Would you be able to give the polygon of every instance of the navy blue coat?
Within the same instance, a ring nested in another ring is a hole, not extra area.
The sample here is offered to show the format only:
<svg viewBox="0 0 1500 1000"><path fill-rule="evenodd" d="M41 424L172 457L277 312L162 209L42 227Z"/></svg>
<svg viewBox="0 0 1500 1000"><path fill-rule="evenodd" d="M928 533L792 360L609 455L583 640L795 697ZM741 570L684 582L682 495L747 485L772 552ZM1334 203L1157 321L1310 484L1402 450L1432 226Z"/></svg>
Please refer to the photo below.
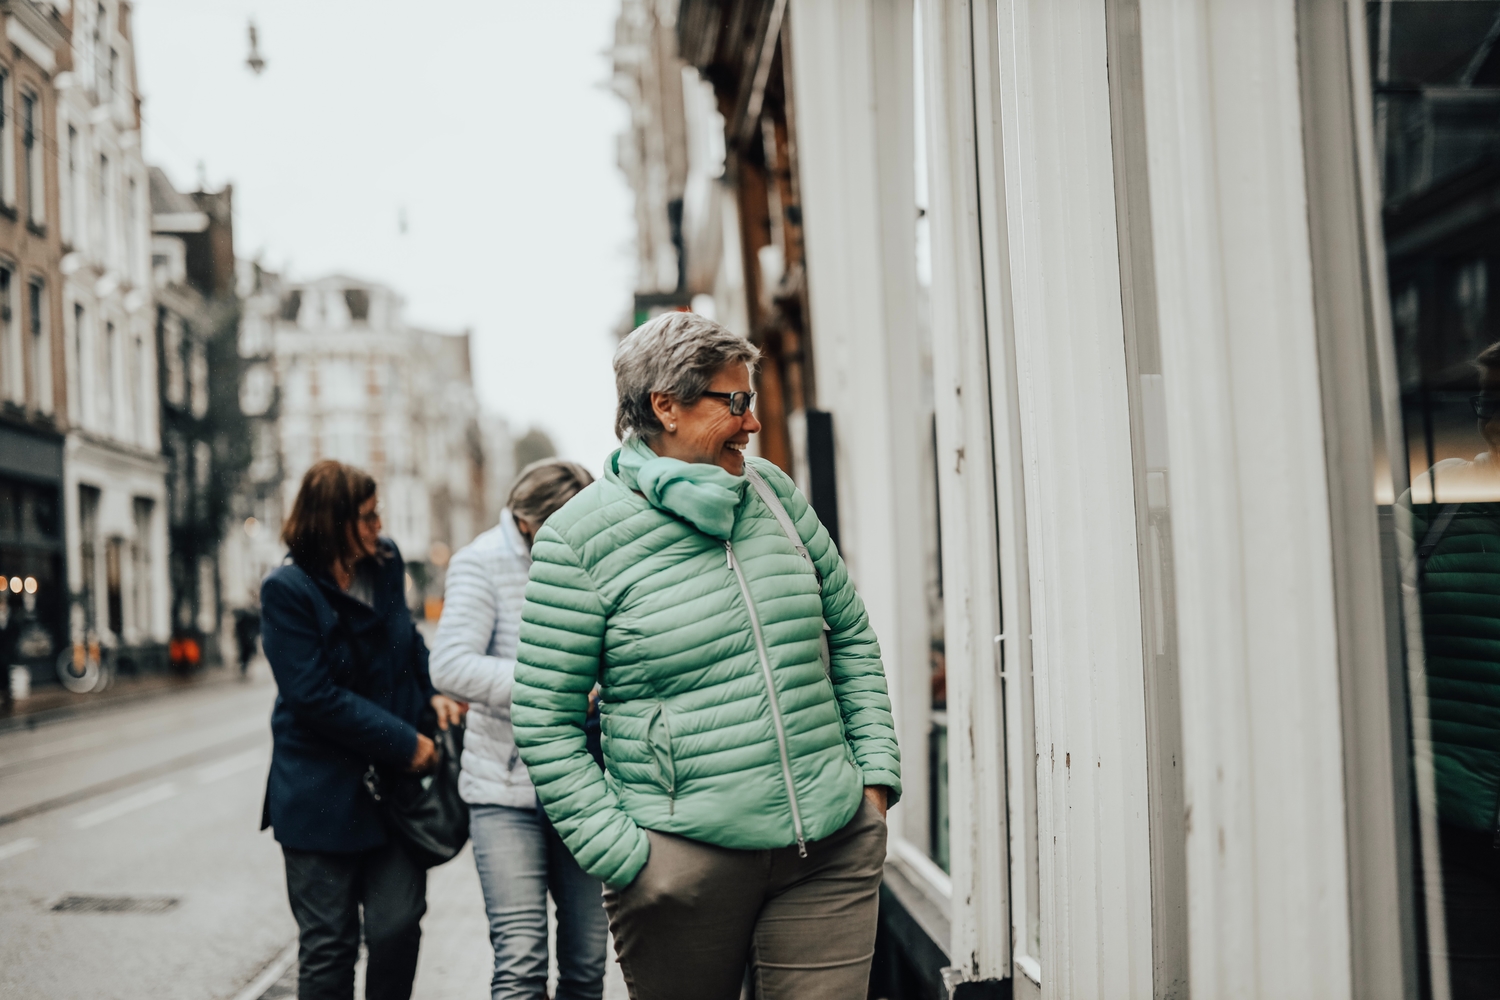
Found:
<svg viewBox="0 0 1500 1000"><path fill-rule="evenodd" d="M340 589L328 572L310 573L295 564L282 565L264 580L261 591L263 648L280 690L272 712L273 752L263 819L283 846L298 850L339 853L362 851L385 844L388 836L374 804L362 784L369 763L395 768L408 766L416 750L417 726L434 691L428 674L428 651L412 620L404 598L404 564L394 544L382 538L375 568L373 608Z"/></svg>

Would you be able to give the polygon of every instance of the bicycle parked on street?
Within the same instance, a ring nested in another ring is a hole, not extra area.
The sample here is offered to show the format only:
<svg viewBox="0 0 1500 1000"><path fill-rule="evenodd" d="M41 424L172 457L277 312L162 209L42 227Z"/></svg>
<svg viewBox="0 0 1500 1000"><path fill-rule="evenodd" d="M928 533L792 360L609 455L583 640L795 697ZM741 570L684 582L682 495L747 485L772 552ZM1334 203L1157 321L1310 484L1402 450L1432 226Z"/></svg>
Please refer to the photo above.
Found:
<svg viewBox="0 0 1500 1000"><path fill-rule="evenodd" d="M101 643L97 634L91 630L82 637L76 639L59 653L56 663L57 675L66 689L75 693L95 693L103 691L112 686L116 673L116 659L114 650Z"/></svg>

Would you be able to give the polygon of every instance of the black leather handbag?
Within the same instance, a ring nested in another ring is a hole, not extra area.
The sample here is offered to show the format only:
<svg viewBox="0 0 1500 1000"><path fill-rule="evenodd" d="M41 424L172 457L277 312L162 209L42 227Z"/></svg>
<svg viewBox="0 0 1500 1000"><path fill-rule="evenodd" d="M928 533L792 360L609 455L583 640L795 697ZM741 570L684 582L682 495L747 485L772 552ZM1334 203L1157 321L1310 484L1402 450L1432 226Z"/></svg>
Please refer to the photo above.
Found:
<svg viewBox="0 0 1500 1000"><path fill-rule="evenodd" d="M437 731L432 735L439 758L436 767L426 775L398 772L370 765L364 776L366 789L376 802L389 829L423 868L431 868L449 861L461 851L469 837L469 808L459 795L458 786L464 729L461 723Z"/></svg>

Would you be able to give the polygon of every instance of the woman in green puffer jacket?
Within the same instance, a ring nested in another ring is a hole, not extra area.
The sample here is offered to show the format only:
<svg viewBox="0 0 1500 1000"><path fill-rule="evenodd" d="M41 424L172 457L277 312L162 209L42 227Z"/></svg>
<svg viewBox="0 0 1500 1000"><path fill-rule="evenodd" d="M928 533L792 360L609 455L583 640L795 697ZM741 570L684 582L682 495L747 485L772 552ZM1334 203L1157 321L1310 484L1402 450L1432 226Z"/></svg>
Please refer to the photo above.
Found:
<svg viewBox="0 0 1500 1000"><path fill-rule="evenodd" d="M669 312L625 338L615 357L622 447L606 462L605 475L552 516L536 538L524 610L512 713L516 740L544 808L583 868L606 882L605 902L625 978L634 997L735 998L749 962L762 998L864 997L868 979L885 847L884 813L900 792L899 758L879 647L843 562L805 498L778 468L742 453L759 424L752 410L751 369L760 355L747 341L694 314ZM586 750L583 725L595 683L600 687L604 772Z"/></svg>

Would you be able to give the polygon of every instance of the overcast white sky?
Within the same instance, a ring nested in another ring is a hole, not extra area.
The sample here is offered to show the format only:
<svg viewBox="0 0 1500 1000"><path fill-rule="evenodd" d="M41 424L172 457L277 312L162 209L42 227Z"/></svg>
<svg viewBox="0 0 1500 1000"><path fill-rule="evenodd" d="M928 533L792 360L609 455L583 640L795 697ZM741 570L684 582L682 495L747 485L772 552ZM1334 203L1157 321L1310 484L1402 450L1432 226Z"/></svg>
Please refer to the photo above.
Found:
<svg viewBox="0 0 1500 1000"><path fill-rule="evenodd" d="M613 446L612 331L630 309L632 217L629 192L615 165L614 139L626 122L625 104L605 87L617 0L447 0L419 5L372 0L137 0L134 10L146 156L186 191L196 187L200 161L211 187L234 183L237 253L302 279L337 271L390 283L407 298L409 321L438 330L474 330L475 381L482 405L507 416L518 433L533 422L549 431L562 453L597 471ZM254 17L267 67L259 78L246 69L247 23ZM410 230L401 236L397 222L404 208Z"/></svg>

